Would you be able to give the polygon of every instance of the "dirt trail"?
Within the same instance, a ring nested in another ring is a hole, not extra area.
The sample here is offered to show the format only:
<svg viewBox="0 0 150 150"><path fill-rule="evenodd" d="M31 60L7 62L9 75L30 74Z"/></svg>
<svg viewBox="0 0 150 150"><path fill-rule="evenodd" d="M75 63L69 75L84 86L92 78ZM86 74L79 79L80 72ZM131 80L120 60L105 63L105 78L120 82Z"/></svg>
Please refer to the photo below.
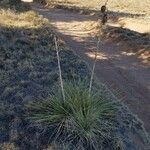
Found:
<svg viewBox="0 0 150 150"><path fill-rule="evenodd" d="M121 94L122 99L134 113L136 113L139 117L143 121L148 132L150 132L150 76L149 78L150 72L150 68L149 64L144 64L140 59L133 55L127 53L128 47L124 45L118 45L117 43L107 42L102 42L96 67L96 76L97 80L101 82L106 84L110 89L115 90L119 90ZM76 13L72 13L64 10L54 9L48 9L42 8L38 6L34 6L33 9L40 13L42 15L50 20L53 26L56 31L66 42L81 59L85 61L91 69L93 62L93 52L96 48L96 39L92 36L93 30L91 30L94 23L98 20L92 16L86 15L81 15Z"/></svg>

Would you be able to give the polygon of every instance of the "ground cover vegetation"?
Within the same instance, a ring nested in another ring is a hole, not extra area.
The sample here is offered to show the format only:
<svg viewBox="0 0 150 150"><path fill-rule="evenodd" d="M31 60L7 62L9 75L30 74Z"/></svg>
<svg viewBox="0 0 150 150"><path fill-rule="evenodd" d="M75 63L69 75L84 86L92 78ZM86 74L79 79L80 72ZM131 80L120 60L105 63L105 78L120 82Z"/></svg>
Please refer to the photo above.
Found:
<svg viewBox="0 0 150 150"><path fill-rule="evenodd" d="M54 39L55 35L51 29L50 22L45 19L34 12L30 10L19 12L15 10L7 9L2 6L0 13L0 149L4 150L6 149L37 150L54 148L52 149L62 149L66 150L79 149L93 150L102 149L114 150L121 149L129 149L137 150L135 142L131 137L131 135L138 135L142 140L142 144L148 149L148 136L141 121L136 118L114 95L103 85L93 84L91 93L89 95L89 85L90 73L85 63L80 60L66 45L63 41L58 38L58 42L62 74L62 78L64 81L65 100L62 96L59 79L58 62L56 52L56 45Z"/></svg>

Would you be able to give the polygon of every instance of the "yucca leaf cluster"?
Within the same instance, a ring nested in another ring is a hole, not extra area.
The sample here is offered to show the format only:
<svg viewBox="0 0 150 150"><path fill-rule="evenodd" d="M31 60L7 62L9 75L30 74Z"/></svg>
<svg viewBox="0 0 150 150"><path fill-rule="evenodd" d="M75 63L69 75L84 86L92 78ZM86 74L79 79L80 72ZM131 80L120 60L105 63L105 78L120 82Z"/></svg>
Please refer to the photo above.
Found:
<svg viewBox="0 0 150 150"><path fill-rule="evenodd" d="M116 115L117 110L117 106L116 102L107 99L106 95L102 95L103 93L97 91L93 93L89 94L88 88L83 84L64 83L66 84L64 86L66 98L65 100L62 99L61 90L53 94L55 95L50 95L46 100L42 100L39 102L33 104L29 104L28 107L30 113L29 118L32 124L39 125L47 126L52 129L49 138L50 141L61 143L66 143L69 145L73 145L76 149L80 149L81 147L85 149L99 149L102 145L102 143L108 141L113 138L114 130L114 119Z"/></svg>

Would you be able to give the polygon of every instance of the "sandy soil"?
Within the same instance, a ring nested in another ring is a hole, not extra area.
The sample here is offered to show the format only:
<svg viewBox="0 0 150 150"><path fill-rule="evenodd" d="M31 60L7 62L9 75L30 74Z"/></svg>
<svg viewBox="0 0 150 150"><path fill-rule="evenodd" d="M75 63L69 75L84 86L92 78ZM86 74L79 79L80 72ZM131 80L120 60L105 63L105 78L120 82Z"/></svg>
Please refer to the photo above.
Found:
<svg viewBox="0 0 150 150"><path fill-rule="evenodd" d="M146 128L149 133L150 131L150 76L149 78L150 72L150 63L143 63L143 61L135 55L127 51L131 48L126 44L121 44L121 45L116 42L106 41L102 41L100 47L98 59L96 67L96 77L97 81L104 83L113 91L119 93L119 96L125 104L127 104L130 109L143 121ZM97 49L96 48L96 44L97 40L94 38L92 26L97 22L97 18L89 15L83 15L69 12L64 10L54 9L46 9L38 6L34 6L33 9L40 13L42 15L50 20L54 29L58 35L62 37L66 42L81 59L85 61L90 68L92 67L94 55L93 50Z"/></svg>
<svg viewBox="0 0 150 150"><path fill-rule="evenodd" d="M33 2L33 0L22 0L20 1L27 2Z"/></svg>

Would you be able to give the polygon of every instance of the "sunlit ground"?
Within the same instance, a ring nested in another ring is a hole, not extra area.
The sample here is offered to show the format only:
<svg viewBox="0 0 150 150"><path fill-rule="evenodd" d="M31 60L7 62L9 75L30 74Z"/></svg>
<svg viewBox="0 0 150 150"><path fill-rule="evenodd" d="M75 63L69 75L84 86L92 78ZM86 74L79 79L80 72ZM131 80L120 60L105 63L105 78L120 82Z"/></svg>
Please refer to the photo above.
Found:
<svg viewBox="0 0 150 150"><path fill-rule="evenodd" d="M22 0L20 1L27 2L33 2L33 0Z"/></svg>

